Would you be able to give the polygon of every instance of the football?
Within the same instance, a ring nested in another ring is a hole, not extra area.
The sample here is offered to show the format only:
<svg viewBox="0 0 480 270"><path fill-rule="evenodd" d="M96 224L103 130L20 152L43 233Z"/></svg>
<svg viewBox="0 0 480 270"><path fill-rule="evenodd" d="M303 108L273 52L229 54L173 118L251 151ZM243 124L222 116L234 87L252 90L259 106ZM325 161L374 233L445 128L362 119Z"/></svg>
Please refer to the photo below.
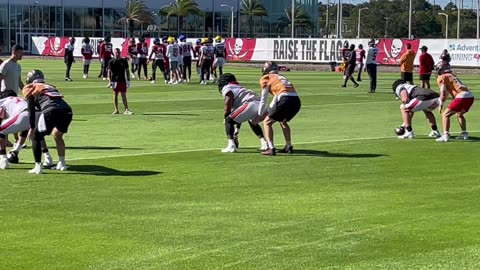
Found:
<svg viewBox="0 0 480 270"><path fill-rule="evenodd" d="M395 127L394 131L396 135L400 136L404 134L405 132L405 127L401 126L400 126L396 128Z"/></svg>

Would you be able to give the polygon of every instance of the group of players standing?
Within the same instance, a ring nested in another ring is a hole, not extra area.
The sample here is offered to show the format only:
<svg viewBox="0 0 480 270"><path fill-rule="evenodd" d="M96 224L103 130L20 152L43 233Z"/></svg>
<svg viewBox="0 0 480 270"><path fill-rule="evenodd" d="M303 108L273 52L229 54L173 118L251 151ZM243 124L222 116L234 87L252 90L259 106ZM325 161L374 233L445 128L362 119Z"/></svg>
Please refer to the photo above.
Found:
<svg viewBox="0 0 480 270"><path fill-rule="evenodd" d="M177 38L171 37L154 38L152 49L143 37L138 38L138 44L134 38L130 39L128 47L128 58L130 62L130 77L141 79L143 69L143 79L156 83L157 79L157 69L162 73L165 84L177 84L191 81L192 71L192 64L196 58L196 70L201 84L207 84L209 80L217 80L217 67L219 71L219 75L223 75L223 68L226 62L226 48L221 37L197 39L195 46L187 40L186 35L181 35ZM110 37L106 37L99 45L97 49L100 61L102 66L102 70L98 77L107 80L109 62L114 58L114 50ZM89 74L89 67L93 58L94 50L89 38L84 37L81 52L83 57L84 71L83 78L88 78ZM67 66L66 81L71 81L70 74L70 70L71 66L74 61L73 54L75 39L71 38L69 43L65 49L65 62ZM151 64L151 77L148 76L148 65Z"/></svg>

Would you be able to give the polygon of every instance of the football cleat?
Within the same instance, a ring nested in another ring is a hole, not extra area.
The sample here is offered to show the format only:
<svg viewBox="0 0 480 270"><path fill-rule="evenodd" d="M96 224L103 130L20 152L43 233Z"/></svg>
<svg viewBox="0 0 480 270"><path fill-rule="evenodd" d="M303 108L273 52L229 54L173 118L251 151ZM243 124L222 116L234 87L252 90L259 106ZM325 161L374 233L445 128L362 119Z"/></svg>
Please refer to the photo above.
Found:
<svg viewBox="0 0 480 270"><path fill-rule="evenodd" d="M276 155L276 151L275 148L271 148L273 149L268 149L260 153L263 155L275 156Z"/></svg>
<svg viewBox="0 0 480 270"><path fill-rule="evenodd" d="M469 134L465 132L466 133L461 133L460 135L456 137L456 140L468 140L469 136Z"/></svg>
<svg viewBox="0 0 480 270"><path fill-rule="evenodd" d="M450 135L445 135L445 134L435 140L438 142L448 142L450 138Z"/></svg>
<svg viewBox="0 0 480 270"><path fill-rule="evenodd" d="M43 170L41 166L36 166L31 170L29 170L29 173L32 174L42 174L43 172Z"/></svg>
<svg viewBox="0 0 480 270"><path fill-rule="evenodd" d="M155 80L151 80L151 84L155 84L156 83Z"/></svg>
<svg viewBox="0 0 480 270"><path fill-rule="evenodd" d="M66 171L67 169L67 168L66 164L62 162L58 162L55 168L57 170L62 171Z"/></svg>
<svg viewBox="0 0 480 270"><path fill-rule="evenodd" d="M6 157L2 157L1 159L0 157L0 169L5 169L9 168L9 163L7 158Z"/></svg>
<svg viewBox="0 0 480 270"><path fill-rule="evenodd" d="M237 147L236 149L235 145L228 145L228 146L220 151L223 153L232 153L237 152Z"/></svg>
<svg viewBox="0 0 480 270"><path fill-rule="evenodd" d="M43 167L49 168L54 166L52 157L50 155L46 156L48 155L45 155L45 160L42 165L43 165Z"/></svg>
<svg viewBox="0 0 480 270"><path fill-rule="evenodd" d="M429 134L428 136L431 137L437 138L441 137L441 135L439 131L437 130L432 130Z"/></svg>
<svg viewBox="0 0 480 270"><path fill-rule="evenodd" d="M406 132L402 135L398 136L399 139L411 139L415 138L414 132L412 130L411 132L405 131Z"/></svg>
<svg viewBox="0 0 480 270"><path fill-rule="evenodd" d="M284 148L278 151L278 153L286 153L293 154L293 146L285 146Z"/></svg>
<svg viewBox="0 0 480 270"><path fill-rule="evenodd" d="M134 114L131 110L130 112L127 108L127 110L125 110L124 115L133 115Z"/></svg>
<svg viewBox="0 0 480 270"><path fill-rule="evenodd" d="M7 156L7 158L8 162L13 164L17 164L19 163L19 159L17 154L14 152L10 152Z"/></svg>

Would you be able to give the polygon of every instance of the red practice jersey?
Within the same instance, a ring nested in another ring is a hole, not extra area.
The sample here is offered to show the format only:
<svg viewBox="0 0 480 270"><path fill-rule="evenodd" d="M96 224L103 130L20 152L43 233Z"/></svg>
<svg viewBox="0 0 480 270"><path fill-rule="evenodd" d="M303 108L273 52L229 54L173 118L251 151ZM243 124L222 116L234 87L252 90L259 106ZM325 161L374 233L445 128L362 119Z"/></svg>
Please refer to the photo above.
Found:
<svg viewBox="0 0 480 270"><path fill-rule="evenodd" d="M100 59L111 59L113 54L113 47L111 43L102 42L100 45L100 56L99 54Z"/></svg>

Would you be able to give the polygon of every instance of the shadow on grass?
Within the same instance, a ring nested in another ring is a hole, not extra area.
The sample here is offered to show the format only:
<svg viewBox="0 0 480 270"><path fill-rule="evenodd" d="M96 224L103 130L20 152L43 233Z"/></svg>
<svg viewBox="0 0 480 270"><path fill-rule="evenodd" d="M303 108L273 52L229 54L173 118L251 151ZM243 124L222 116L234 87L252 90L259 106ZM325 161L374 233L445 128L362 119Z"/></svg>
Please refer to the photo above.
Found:
<svg viewBox="0 0 480 270"><path fill-rule="evenodd" d="M112 147L104 146L106 147L100 146L67 146L66 149L69 150L143 150L143 148L130 148L116 147Z"/></svg>
<svg viewBox="0 0 480 270"><path fill-rule="evenodd" d="M295 149L293 154L290 155L297 156L317 156L322 157L343 158L374 158L378 157L387 156L389 155L380 154L362 153L358 154L354 153L339 153L341 152L336 153L332 152L315 150L297 149Z"/></svg>
<svg viewBox="0 0 480 270"><path fill-rule="evenodd" d="M163 172L153 171L122 171L115 169L103 166L97 165L72 165L68 167L68 172L72 172L85 175L106 176L124 176L128 177L135 176L151 176L160 174Z"/></svg>
<svg viewBox="0 0 480 270"><path fill-rule="evenodd" d="M144 113L141 115L152 116L156 116L154 115L163 116L199 116L199 114L183 113Z"/></svg>

